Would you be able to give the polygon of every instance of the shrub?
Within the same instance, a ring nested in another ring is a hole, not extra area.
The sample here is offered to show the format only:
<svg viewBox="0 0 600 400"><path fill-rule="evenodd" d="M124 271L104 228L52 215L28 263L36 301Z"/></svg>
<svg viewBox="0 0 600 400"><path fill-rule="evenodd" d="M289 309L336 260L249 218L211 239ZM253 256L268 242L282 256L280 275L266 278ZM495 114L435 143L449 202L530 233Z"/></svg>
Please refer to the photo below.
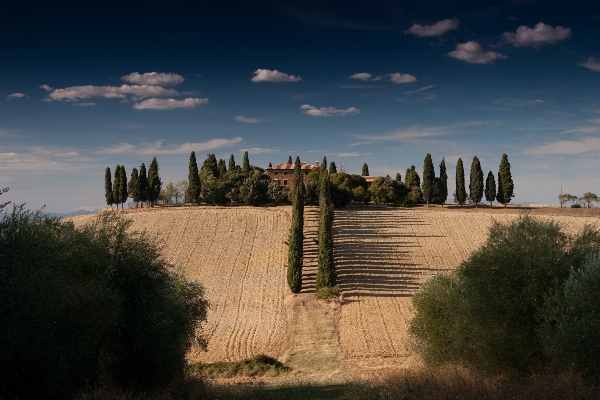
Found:
<svg viewBox="0 0 600 400"><path fill-rule="evenodd" d="M331 287L322 287L317 289L315 293L315 297L318 299L324 300L328 302L329 302L336 299L340 297L341 292L338 285Z"/></svg>

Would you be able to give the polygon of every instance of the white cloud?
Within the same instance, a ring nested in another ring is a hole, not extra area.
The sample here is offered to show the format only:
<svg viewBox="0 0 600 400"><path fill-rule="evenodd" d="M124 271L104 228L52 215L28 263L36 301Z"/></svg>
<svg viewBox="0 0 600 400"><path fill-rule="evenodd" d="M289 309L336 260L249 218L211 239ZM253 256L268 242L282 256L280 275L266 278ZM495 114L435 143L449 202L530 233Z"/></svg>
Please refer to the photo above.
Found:
<svg viewBox="0 0 600 400"><path fill-rule="evenodd" d="M412 91L406 91L405 94L410 95L417 93L419 93L433 88L437 86L435 85L427 85L429 86L422 87L416 90Z"/></svg>
<svg viewBox="0 0 600 400"><path fill-rule="evenodd" d="M586 62L578 64L579 65L583 67L587 68L593 71L600 72L600 61L595 60L593 57L590 57Z"/></svg>
<svg viewBox="0 0 600 400"><path fill-rule="evenodd" d="M409 29L405 31L405 34L411 34L418 37L423 37L442 36L447 32L451 30L455 30L458 28L459 22L457 19L445 19L435 23L431 25L424 25L416 24L412 25Z"/></svg>
<svg viewBox="0 0 600 400"><path fill-rule="evenodd" d="M356 79L366 81L370 81L373 76L372 74L368 73L357 73L350 76L349 79Z"/></svg>
<svg viewBox="0 0 600 400"><path fill-rule="evenodd" d="M361 142L353 144L354 145L366 144L371 142L394 141L409 141L415 139L419 139L446 135L461 132L464 128L468 128L482 125L484 123L480 121L468 121L461 123L457 123L446 126L423 127L419 126L414 126L394 131L388 134L380 135L359 135L355 134L351 136L361 139L368 140L368 142Z"/></svg>
<svg viewBox="0 0 600 400"><path fill-rule="evenodd" d="M38 87L47 91L51 91L55 89L46 84L44 84Z"/></svg>
<svg viewBox="0 0 600 400"><path fill-rule="evenodd" d="M122 76L121 79L127 82L136 84L141 85L145 85L168 86L176 85L183 82L184 78L180 75L173 73L165 73L151 72L140 74L137 71L128 75Z"/></svg>
<svg viewBox="0 0 600 400"><path fill-rule="evenodd" d="M355 152L347 152L343 153L331 154L333 155L341 157L354 157L359 156L359 153Z"/></svg>
<svg viewBox="0 0 600 400"><path fill-rule="evenodd" d="M389 78L390 81L394 83L409 83L417 81L416 77L410 74L398 73L389 73L384 75L378 76L372 79L374 81L378 81Z"/></svg>
<svg viewBox="0 0 600 400"><path fill-rule="evenodd" d="M155 97L174 96L179 93L173 89L167 89L159 86L145 85L127 85L125 84L118 87L114 86L96 86L90 85L69 87L62 89L56 89L49 93L48 97L53 100L67 100L74 101L80 99L86 99L94 97L113 98L125 99L129 95L141 98L148 97Z"/></svg>
<svg viewBox="0 0 600 400"><path fill-rule="evenodd" d="M532 148L527 151L527 153L540 155L547 154L578 154L593 151L600 151L600 138L595 137L593 138L587 138L577 141L560 141L543 145Z"/></svg>
<svg viewBox="0 0 600 400"><path fill-rule="evenodd" d="M570 133L585 134L595 134L600 133L600 126L583 126L585 127L581 127L568 130L561 132L566 134Z"/></svg>
<svg viewBox="0 0 600 400"><path fill-rule="evenodd" d="M238 151L242 153L247 151L250 154L270 153L279 153L280 151L281 150L262 148L255 147L253 148L249 148L241 149Z"/></svg>
<svg viewBox="0 0 600 400"><path fill-rule="evenodd" d="M259 123L263 122L259 119L255 118L250 118L243 116L236 116L235 119L236 121L246 123Z"/></svg>
<svg viewBox="0 0 600 400"><path fill-rule="evenodd" d="M341 109L338 109L334 107L323 107L319 108L306 104L300 107L301 109L306 110L305 113L312 116L325 116L323 117L338 115L342 115L342 116L360 113L360 109L355 107L351 107L345 110Z"/></svg>
<svg viewBox="0 0 600 400"><path fill-rule="evenodd" d="M447 55L458 60L473 64L488 64L492 63L497 59L506 59L507 56L494 52L484 52L479 44L474 41L468 41L468 42L456 45L456 49L446 54Z"/></svg>
<svg viewBox="0 0 600 400"><path fill-rule="evenodd" d="M231 146L242 141L242 137L238 137L231 139L213 139L205 142L189 143L185 143L180 145L167 147L162 147L162 141L158 141L153 144L142 144L138 146L135 146L125 142L115 146L107 148L101 148L98 152L102 154L124 154L128 153L152 155L162 154L165 155L188 154L192 151L199 152L217 149Z"/></svg>
<svg viewBox="0 0 600 400"><path fill-rule="evenodd" d="M252 82L298 82L302 80L300 76L289 75L284 73L277 70L258 69L253 73L254 75L251 79Z"/></svg>
<svg viewBox="0 0 600 400"><path fill-rule="evenodd" d="M85 102L83 103L77 103L74 105L81 106L93 106L97 103L91 102Z"/></svg>
<svg viewBox="0 0 600 400"><path fill-rule="evenodd" d="M507 32L503 33L504 41L517 47L530 46L537 46L545 44L553 44L566 39L571 36L571 29L560 26L553 27L549 25L539 22L533 29L523 25L518 27L515 33Z"/></svg>
<svg viewBox="0 0 600 400"><path fill-rule="evenodd" d="M134 109L152 109L159 110L181 108L194 108L198 105L209 103L207 98L188 98L183 100L167 99L152 98L139 103L138 103L133 106Z"/></svg>
<svg viewBox="0 0 600 400"><path fill-rule="evenodd" d="M22 98L26 97L25 94L17 92L15 93L10 94L7 96L7 100L10 100L18 98Z"/></svg>

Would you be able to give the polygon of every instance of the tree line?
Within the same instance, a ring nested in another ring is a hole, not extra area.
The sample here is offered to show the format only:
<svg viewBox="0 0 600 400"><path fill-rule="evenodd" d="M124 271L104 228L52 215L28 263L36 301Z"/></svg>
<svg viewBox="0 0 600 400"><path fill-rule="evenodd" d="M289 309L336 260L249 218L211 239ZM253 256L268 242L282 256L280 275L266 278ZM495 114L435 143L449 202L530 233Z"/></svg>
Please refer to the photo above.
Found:
<svg viewBox="0 0 600 400"><path fill-rule="evenodd" d="M106 204L110 206L114 205L123 207L123 205L130 196L136 204L139 202L154 205L161 192L162 184L158 171L160 170L155 156L152 160L147 175L145 164L141 164L139 171L134 167L132 170L129 182L127 180L125 165L116 165L114 172L114 181L111 181L111 172L108 166L105 171L105 198Z"/></svg>
<svg viewBox="0 0 600 400"><path fill-rule="evenodd" d="M561 208L568 202L570 202L572 208L580 208L582 207L589 208L593 207L594 202L600 203L600 198L595 194L591 192L586 192L580 197L575 196L570 194L560 194L558 197Z"/></svg>

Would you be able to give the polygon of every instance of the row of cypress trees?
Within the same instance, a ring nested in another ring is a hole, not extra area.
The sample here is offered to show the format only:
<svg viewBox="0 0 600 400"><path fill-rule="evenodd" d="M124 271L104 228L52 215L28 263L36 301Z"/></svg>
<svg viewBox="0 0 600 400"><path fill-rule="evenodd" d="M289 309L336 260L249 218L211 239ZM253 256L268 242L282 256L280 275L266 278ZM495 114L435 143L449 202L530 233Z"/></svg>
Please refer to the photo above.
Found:
<svg viewBox="0 0 600 400"><path fill-rule="evenodd" d="M498 173L498 182L497 187L493 172L489 171L484 185L484 177L480 162L477 156L474 156L471 166L469 188L469 197L476 207L481 201L484 195L486 199L491 204L495 200L506 206L514 195L514 184L507 155L503 153ZM467 199L467 195L465 187L465 179L463 161L459 157L456 167L456 184L455 201L461 205L465 203Z"/></svg>
<svg viewBox="0 0 600 400"><path fill-rule="evenodd" d="M300 293L302 286L303 241L304 208L305 196L305 188L301 171L301 165L300 158L296 157L294 169L294 185L292 195L292 221L288 243L289 247L288 254L288 258L287 281L290 288L293 293Z"/></svg>
<svg viewBox="0 0 600 400"><path fill-rule="evenodd" d="M116 205L118 210L119 203L123 209L123 205L130 196L134 202L149 202L152 206L158 198L162 187L162 182L158 173L159 169L156 157L154 157L150 165L147 176L146 173L146 168L144 163L141 164L139 171L134 167L132 170L129 182L127 180L125 168L123 165L116 165L114 173L114 183L111 179L111 172L108 166L105 171L105 196L106 204L110 206Z"/></svg>

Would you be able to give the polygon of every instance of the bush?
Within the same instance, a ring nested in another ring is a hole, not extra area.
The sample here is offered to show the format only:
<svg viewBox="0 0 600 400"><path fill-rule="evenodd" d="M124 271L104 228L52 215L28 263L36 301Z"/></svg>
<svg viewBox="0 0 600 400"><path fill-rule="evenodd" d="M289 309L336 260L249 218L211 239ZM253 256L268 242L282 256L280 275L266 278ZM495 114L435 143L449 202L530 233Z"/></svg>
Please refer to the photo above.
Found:
<svg viewBox="0 0 600 400"><path fill-rule="evenodd" d="M82 388L108 383L127 388L157 387L164 386L182 375L185 367L185 354L193 343L205 346L199 327L206 318L207 303L203 298L203 288L197 284L187 282L180 273L169 267L159 254L160 249L156 242L143 233L127 231L131 223L111 213L105 213L83 228L77 229L70 223L27 211L22 206L5 215L0 223L0 352L0 398L69 398Z"/></svg>
<svg viewBox="0 0 600 400"><path fill-rule="evenodd" d="M329 302L333 300L338 299L341 293L341 292L338 285L331 287L322 287L316 290L315 295L316 298L319 299Z"/></svg>
<svg viewBox="0 0 600 400"><path fill-rule="evenodd" d="M510 373L527 373L542 370L547 363L540 335L543 318L542 310L549 295L560 290L568 278L571 267L579 267L588 255L600 251L600 233L586 227L579 235L569 236L562 232L558 223L536 219L522 214L517 220L507 225L495 224L491 227L489 237L485 244L460 266L458 270L449 276L439 276L426 283L413 300L417 313L409 328L417 346L427 361L435 363L454 362L481 369L503 371Z"/></svg>
<svg viewBox="0 0 600 400"><path fill-rule="evenodd" d="M281 362L274 358L263 354L237 362L195 363L188 367L189 372L212 378L220 377L225 378L229 378L240 375L245 376L276 376L281 373L289 371L289 367L284 366Z"/></svg>

